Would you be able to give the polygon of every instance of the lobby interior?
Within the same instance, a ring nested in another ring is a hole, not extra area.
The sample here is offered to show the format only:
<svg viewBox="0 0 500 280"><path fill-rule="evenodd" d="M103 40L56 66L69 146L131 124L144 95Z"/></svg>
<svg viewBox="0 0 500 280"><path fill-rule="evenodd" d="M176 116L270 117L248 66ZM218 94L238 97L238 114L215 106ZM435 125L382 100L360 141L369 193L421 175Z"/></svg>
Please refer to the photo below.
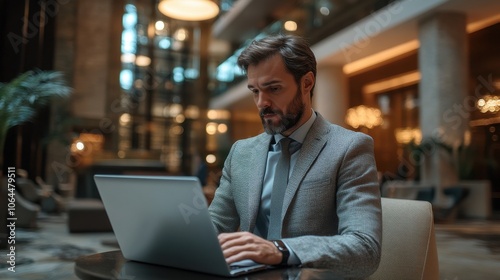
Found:
<svg viewBox="0 0 500 280"><path fill-rule="evenodd" d="M6 271L4 247L0 247L0 279L78 279L73 273L73 261L77 256L118 249L93 179L93 174L164 175L199 176L209 202L217 185L222 165L232 142L264 132L242 71L235 64L237 54L252 40L269 34L288 33L304 36L310 43L318 61L318 74L313 102L315 110L332 123L370 135L374 140L382 196L427 201L433 203L441 279L499 279L500 275L496 267L500 260L500 10L500 2L495 0L347 0L218 0L219 12L214 18L193 21L175 19L159 10L160 0L34 0L14 1L0 0L0 83L7 84L29 70L56 71L72 92L67 97L51 100L48 106L37 108L30 121L11 127L0 135L5 142L1 153L3 174L13 167L20 182L17 187L19 222L19 273L14 276Z"/></svg>

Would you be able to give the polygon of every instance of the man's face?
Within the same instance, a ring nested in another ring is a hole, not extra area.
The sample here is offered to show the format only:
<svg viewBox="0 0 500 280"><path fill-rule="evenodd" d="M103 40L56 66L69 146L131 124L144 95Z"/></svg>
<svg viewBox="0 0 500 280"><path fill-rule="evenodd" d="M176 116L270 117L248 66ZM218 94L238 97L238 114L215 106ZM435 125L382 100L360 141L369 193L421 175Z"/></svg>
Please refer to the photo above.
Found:
<svg viewBox="0 0 500 280"><path fill-rule="evenodd" d="M267 60L263 61L256 65L250 65L247 70L248 82L248 88L253 92L254 102L256 103L265 131L270 134L275 134L280 133L286 136L290 134L303 123L302 119L305 110L304 95L300 88L295 81L293 75L286 71L283 61L279 55L275 55Z"/></svg>

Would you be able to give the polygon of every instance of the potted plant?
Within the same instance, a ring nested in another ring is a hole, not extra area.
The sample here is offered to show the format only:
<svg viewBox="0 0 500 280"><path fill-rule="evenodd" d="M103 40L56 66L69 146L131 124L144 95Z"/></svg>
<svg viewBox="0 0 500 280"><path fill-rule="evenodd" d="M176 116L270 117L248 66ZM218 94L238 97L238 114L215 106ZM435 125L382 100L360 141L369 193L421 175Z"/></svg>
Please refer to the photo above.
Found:
<svg viewBox="0 0 500 280"><path fill-rule="evenodd" d="M8 83L0 83L0 161L2 169L3 167L3 154L6 135L10 128L28 121L35 116L38 109L48 105L53 98L58 98L67 97L71 93L72 89L65 84L62 73L55 71L50 71L34 70L23 73Z"/></svg>

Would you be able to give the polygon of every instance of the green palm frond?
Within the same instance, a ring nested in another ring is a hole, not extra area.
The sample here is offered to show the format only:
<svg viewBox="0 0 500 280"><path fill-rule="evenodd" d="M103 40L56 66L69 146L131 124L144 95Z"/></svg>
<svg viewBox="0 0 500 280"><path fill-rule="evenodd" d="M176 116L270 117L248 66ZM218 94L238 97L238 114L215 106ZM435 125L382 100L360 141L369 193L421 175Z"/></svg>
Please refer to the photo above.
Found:
<svg viewBox="0 0 500 280"><path fill-rule="evenodd" d="M22 74L9 83L0 83L0 121L1 125L5 129L21 124L31 119L35 114L37 110L49 104L52 99L57 98L63 98L69 96L72 90L65 83L63 76L60 72L52 71L38 71L29 71Z"/></svg>

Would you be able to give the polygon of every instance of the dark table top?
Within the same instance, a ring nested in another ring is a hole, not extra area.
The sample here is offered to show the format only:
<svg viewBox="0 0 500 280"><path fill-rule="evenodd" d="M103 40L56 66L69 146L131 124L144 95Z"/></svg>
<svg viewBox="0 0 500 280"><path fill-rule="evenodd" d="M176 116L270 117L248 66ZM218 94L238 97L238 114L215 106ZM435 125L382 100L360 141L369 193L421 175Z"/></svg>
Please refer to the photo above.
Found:
<svg viewBox="0 0 500 280"><path fill-rule="evenodd" d="M207 274L178 269L125 260L120 250L95 254L78 258L75 262L75 273L79 278L84 280L107 279L122 279L126 280L151 279L195 279L204 280L227 279L249 280L256 279L262 280L295 279L313 279L317 280L324 279L332 280L337 279L344 279L338 277L333 271L307 268L302 268L292 267L271 269L252 273L241 276L228 278Z"/></svg>

